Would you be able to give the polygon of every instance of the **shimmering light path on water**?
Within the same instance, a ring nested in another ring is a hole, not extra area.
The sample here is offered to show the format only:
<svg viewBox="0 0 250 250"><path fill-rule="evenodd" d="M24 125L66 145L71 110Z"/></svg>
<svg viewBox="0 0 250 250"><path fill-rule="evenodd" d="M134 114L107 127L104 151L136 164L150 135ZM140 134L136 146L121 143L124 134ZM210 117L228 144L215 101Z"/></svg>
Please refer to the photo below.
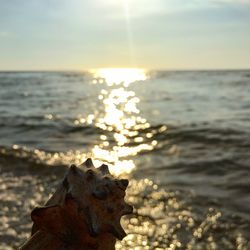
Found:
<svg viewBox="0 0 250 250"><path fill-rule="evenodd" d="M99 101L104 107L103 112L96 115L90 115L87 117L93 117L92 121L96 127L101 129L105 132L100 135L101 142L99 145L95 145L92 151L94 159L98 159L112 164L111 171L117 174L128 173L136 166L130 156L136 155L142 151L153 150L158 141L147 139L147 141L140 135L139 131L147 129L150 131L150 125L145 118L140 116L140 111L136 105L141 101L136 95L134 91L129 90L129 85L135 82L146 80L146 72L141 69L114 69L101 69L93 71L93 84L102 84L102 89L98 96ZM150 137L151 133L149 131L146 136Z"/></svg>

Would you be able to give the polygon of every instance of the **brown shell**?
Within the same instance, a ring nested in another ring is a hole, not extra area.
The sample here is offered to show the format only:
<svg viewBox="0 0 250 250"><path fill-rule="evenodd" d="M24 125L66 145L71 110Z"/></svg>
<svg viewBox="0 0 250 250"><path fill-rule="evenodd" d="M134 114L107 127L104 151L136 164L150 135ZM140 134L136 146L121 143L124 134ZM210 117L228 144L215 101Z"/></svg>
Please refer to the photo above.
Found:
<svg viewBox="0 0 250 250"><path fill-rule="evenodd" d="M84 232L78 232L78 234L84 233L89 235L90 238L95 238L99 240L109 238L106 242L112 242L113 246L115 241L113 236L121 241L126 235L120 223L121 216L132 213L133 209L130 205L126 204L124 200L125 195L125 191L128 185L128 180L124 179L115 179L110 173L107 165L103 164L99 168L95 168L91 159L90 158L78 167L72 165L67 172L62 183L46 204L46 209L50 208L49 212L56 209L54 207L60 206L64 214L67 213L74 217L74 220L79 224L77 227L80 231L86 231ZM39 209L35 209L32 213L32 217L34 224L32 231L33 234L40 230L43 223L38 223L39 221L37 214L41 214ZM77 214L69 212L69 208L65 202L70 199L77 205ZM94 248L97 249L106 249L104 248ZM41 230L47 230L46 227ZM81 216L81 220L77 217ZM47 221L43 217L43 221ZM84 226L80 225L82 222Z"/></svg>
<svg viewBox="0 0 250 250"><path fill-rule="evenodd" d="M117 238L121 240L126 234L120 224L120 220L122 215L128 214L132 213L133 209L130 205L126 204L124 200L125 195L125 191L128 185L128 180L124 179L119 180L114 178L110 173L107 165L103 164L99 168L95 168L91 159L89 157L79 168L73 165L70 168L64 180L64 186L72 196L78 202L80 209L82 209L86 215L89 232L93 237L103 232L110 232Z"/></svg>

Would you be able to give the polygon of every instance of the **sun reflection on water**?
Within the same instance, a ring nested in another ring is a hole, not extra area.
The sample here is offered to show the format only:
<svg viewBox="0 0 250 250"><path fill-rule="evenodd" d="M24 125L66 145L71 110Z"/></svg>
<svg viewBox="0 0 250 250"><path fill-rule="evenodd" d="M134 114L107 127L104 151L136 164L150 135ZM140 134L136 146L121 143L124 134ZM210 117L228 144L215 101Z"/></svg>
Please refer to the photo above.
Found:
<svg viewBox="0 0 250 250"><path fill-rule="evenodd" d="M94 69L90 71L93 75L93 83L104 83L104 82L109 86L118 85L122 84L126 87L128 87L130 83L132 83L136 81L143 81L147 79L146 72L144 69L130 68L103 68L99 69Z"/></svg>
<svg viewBox="0 0 250 250"><path fill-rule="evenodd" d="M145 81L147 78L146 71L141 69L114 69L104 69L92 70L93 78L93 84L103 84L103 88L98 96L98 99L103 107L104 112L96 117L94 122L95 126L103 130L103 134L100 135L100 143L94 146L92 150L93 158L102 161L107 161L110 165L111 172L118 175L124 173L130 173L135 167L134 161L130 158L143 151L153 150L157 143L155 140L149 140L150 137L145 137L140 136L140 130L144 130L150 128L150 125L145 118L140 116L140 111L137 105L140 101L135 92L129 89L130 84L140 81Z"/></svg>
<svg viewBox="0 0 250 250"><path fill-rule="evenodd" d="M139 107L140 100L133 88L134 83L143 85L148 78L147 72L142 69L124 69L111 69L106 69L92 70L90 79L88 83L98 85L94 87L100 91L93 100L93 105L96 109L83 117L80 113L73 121L76 128L80 128L83 126L87 126L96 131L95 135L100 136L91 143L91 146L86 149L87 153L81 150L71 150L64 152L49 153L38 149L34 151L28 149L24 147L15 149L15 154L25 157L27 156L39 162L45 162L49 165L61 165L80 164L85 161L87 157L92 157L96 166L98 166L105 162L109 165L111 173L115 175L128 174L135 168L135 161L140 154L145 152L154 150L158 146L157 135L164 132L167 128L164 124L159 127L151 127L150 123L142 115ZM49 113L45 118L50 120L56 117Z"/></svg>

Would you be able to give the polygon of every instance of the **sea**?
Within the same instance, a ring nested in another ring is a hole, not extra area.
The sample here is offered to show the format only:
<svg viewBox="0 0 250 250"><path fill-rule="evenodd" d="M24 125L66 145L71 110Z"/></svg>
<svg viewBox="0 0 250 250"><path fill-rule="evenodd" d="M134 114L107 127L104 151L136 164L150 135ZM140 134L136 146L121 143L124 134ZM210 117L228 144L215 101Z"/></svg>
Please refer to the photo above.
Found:
<svg viewBox="0 0 250 250"><path fill-rule="evenodd" d="M132 215L124 216L122 223L127 235L123 240L116 243L116 249L170 249L194 249L245 250L250 249L250 70L186 71L174 71L113 68L71 72L0 72L0 249L16 249L30 236L31 226L30 212L35 206L43 205L61 181L70 164L81 164L86 158L91 157L97 167L103 163L108 164L113 175L129 178L130 182L126 197L127 202L135 207Z"/></svg>

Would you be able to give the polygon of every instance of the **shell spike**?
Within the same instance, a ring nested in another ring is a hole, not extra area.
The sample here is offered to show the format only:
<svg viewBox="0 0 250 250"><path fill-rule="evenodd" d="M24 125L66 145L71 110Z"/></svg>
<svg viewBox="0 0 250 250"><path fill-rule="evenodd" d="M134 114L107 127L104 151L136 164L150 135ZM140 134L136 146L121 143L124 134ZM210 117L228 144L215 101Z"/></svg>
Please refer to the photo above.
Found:
<svg viewBox="0 0 250 250"><path fill-rule="evenodd" d="M99 167L100 170L103 175L110 174L108 166L109 165L103 164Z"/></svg>
<svg viewBox="0 0 250 250"><path fill-rule="evenodd" d="M77 172L77 168L76 165L72 164L69 169L69 171L73 171L71 172L75 173Z"/></svg>
<svg viewBox="0 0 250 250"><path fill-rule="evenodd" d="M94 167L93 162L91 158L87 158L87 160L82 164L85 165L87 168Z"/></svg>
<svg viewBox="0 0 250 250"><path fill-rule="evenodd" d="M118 222L114 225L115 224L111 225L111 229L110 233L111 233L117 238L120 240L122 240L126 235L126 234L123 228L121 227L120 222Z"/></svg>
<svg viewBox="0 0 250 250"><path fill-rule="evenodd" d="M120 179L122 180L117 180L116 182L119 187L123 190L125 191L129 183L130 182L126 179Z"/></svg>
<svg viewBox="0 0 250 250"><path fill-rule="evenodd" d="M123 210L121 212L122 215L125 215L133 213L133 207L130 205L126 203L125 204Z"/></svg>
<svg viewBox="0 0 250 250"><path fill-rule="evenodd" d="M129 183L130 182L126 179L121 179L120 181L123 187L126 188L127 188L127 187Z"/></svg>

